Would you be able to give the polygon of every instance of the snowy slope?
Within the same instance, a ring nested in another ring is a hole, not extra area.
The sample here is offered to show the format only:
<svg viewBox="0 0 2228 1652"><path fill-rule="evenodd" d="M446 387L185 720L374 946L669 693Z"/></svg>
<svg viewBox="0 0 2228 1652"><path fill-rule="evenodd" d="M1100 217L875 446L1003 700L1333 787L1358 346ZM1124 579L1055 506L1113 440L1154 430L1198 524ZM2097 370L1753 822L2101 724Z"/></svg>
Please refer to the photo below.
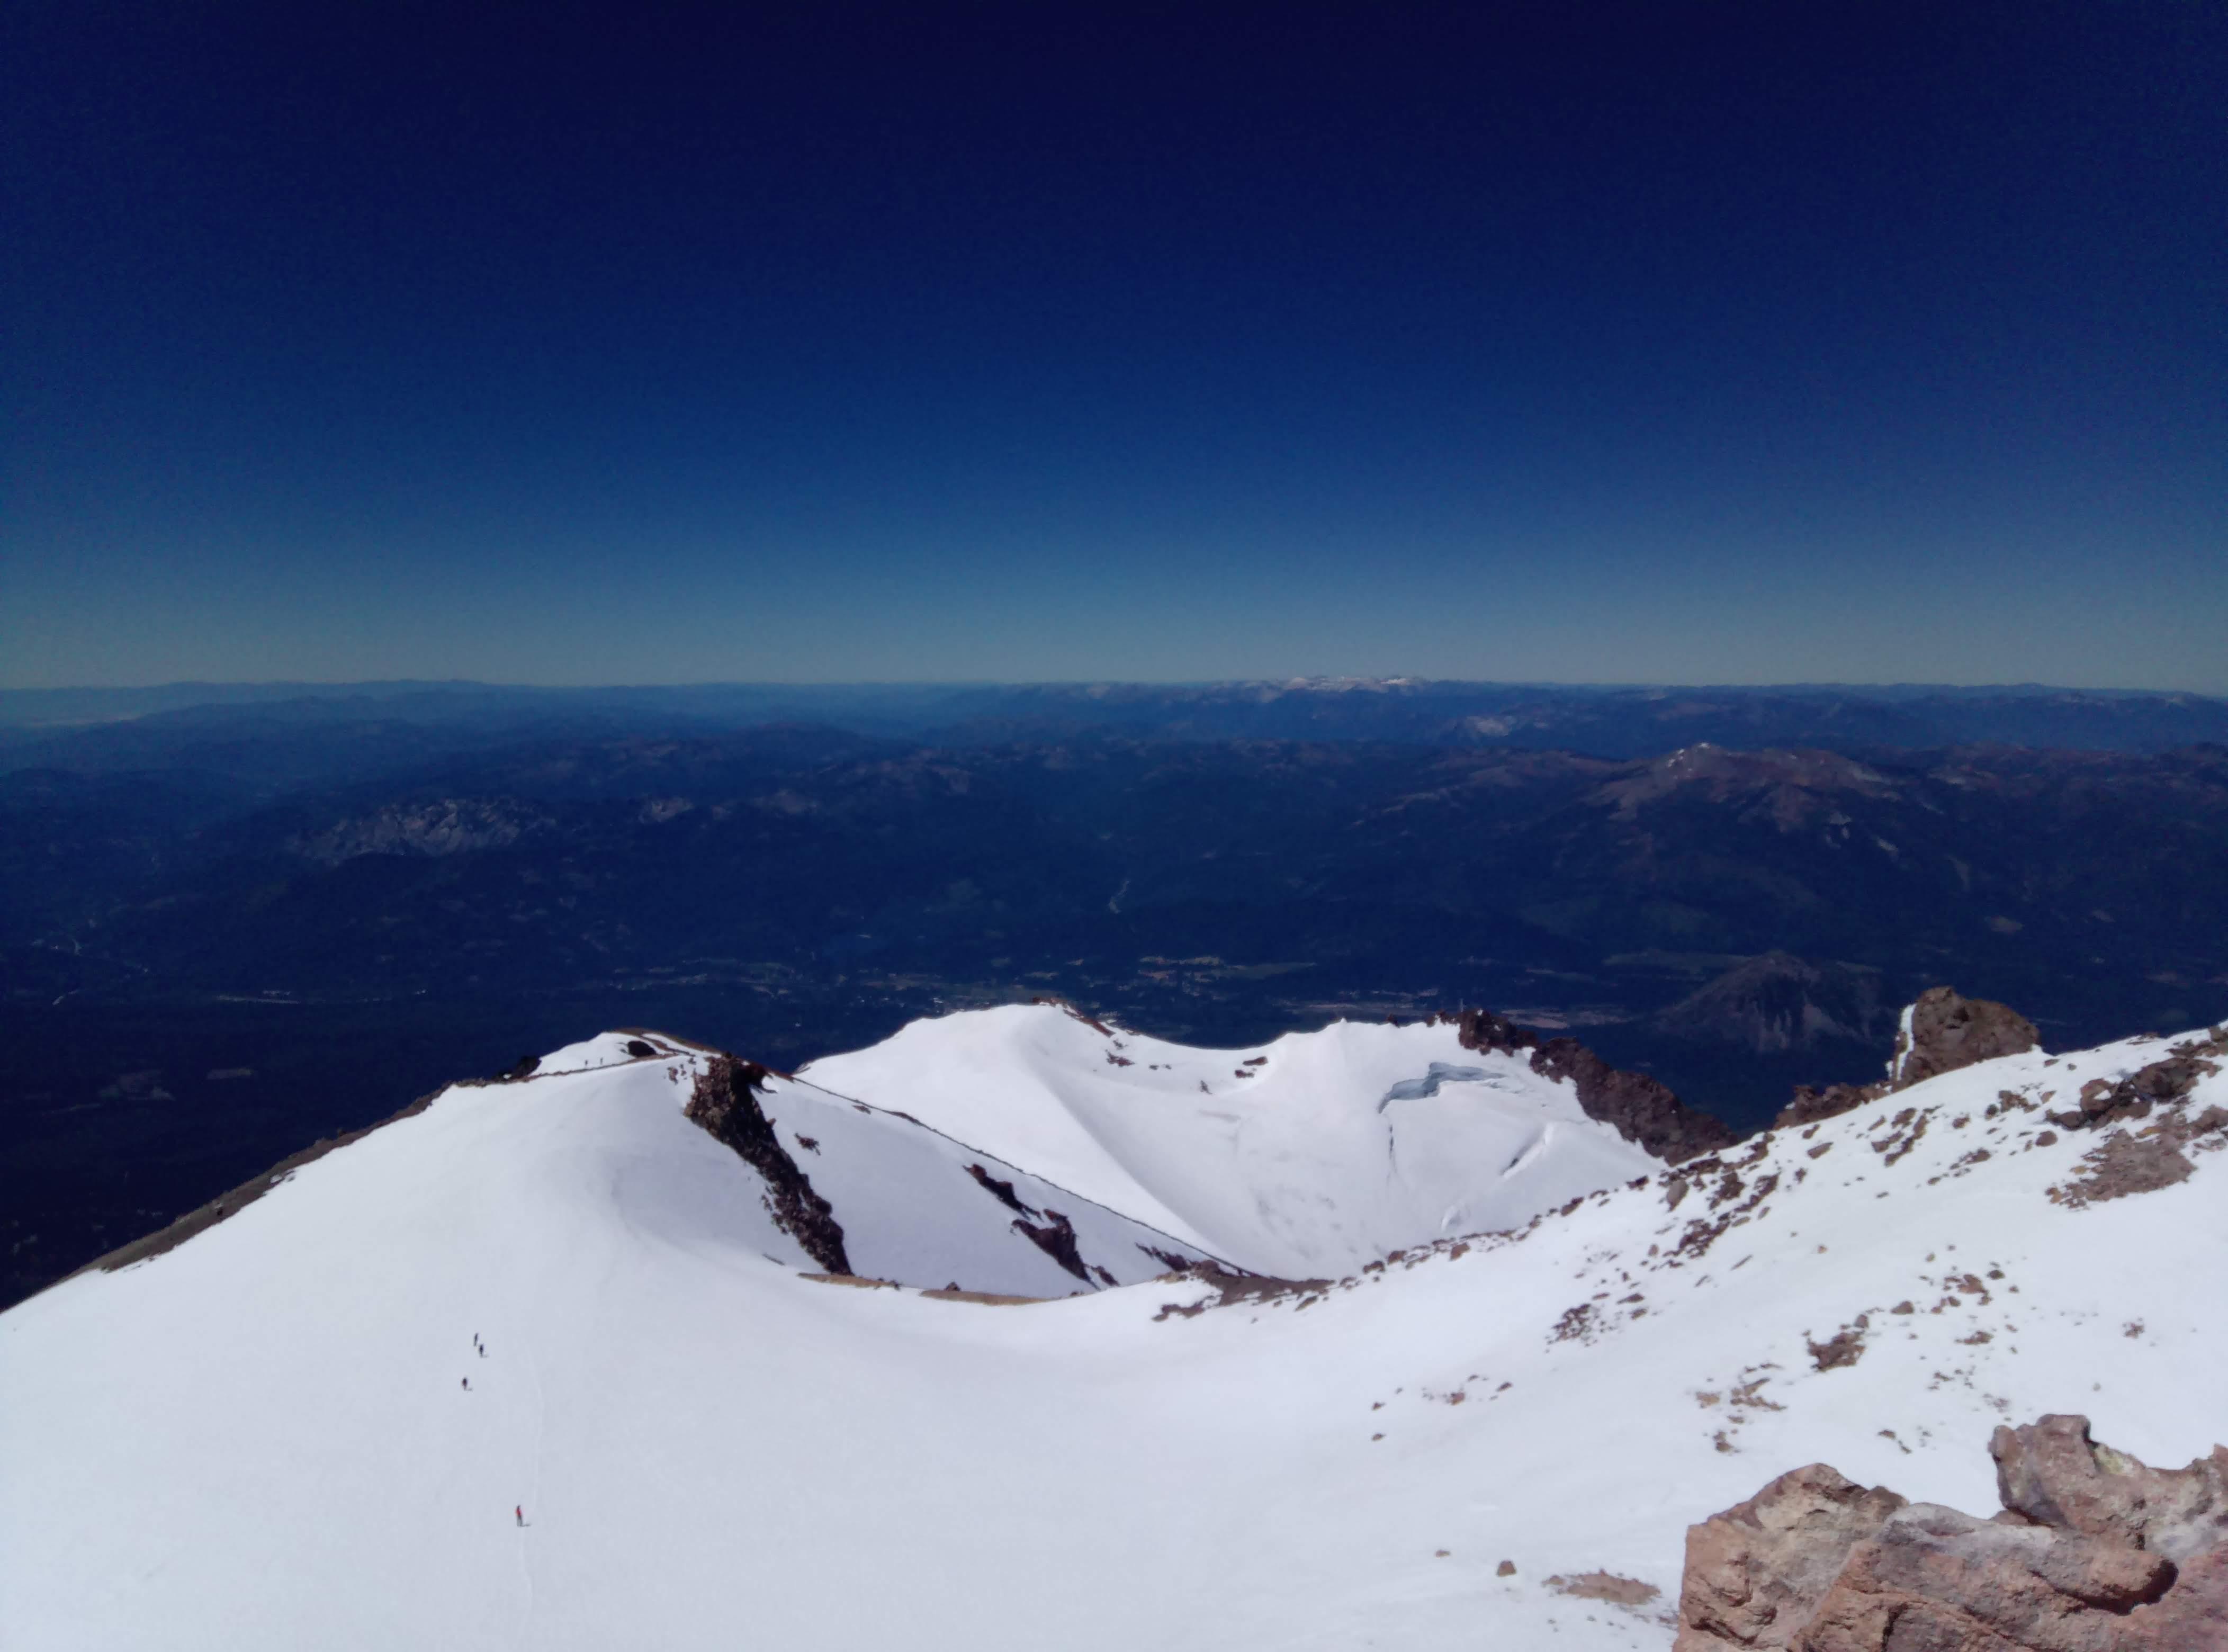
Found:
<svg viewBox="0 0 2228 1652"><path fill-rule="evenodd" d="M1660 1162L1581 1111L1571 1085L1535 1073L1523 1055L1464 1049L1453 1025L1338 1023L1251 1049L1201 1050L1101 1026L1059 1006L1011 1006L917 1021L874 1047L810 1063L800 1078L909 1115L1254 1271L1287 1277L1338 1277L1390 1252L1448 1235L1514 1227L1572 1196L1660 1169Z"/></svg>
<svg viewBox="0 0 2228 1652"><path fill-rule="evenodd" d="M757 1098L791 1160L831 1207L853 1275L903 1284L1043 1298L1147 1280L1212 1254L1094 1203L909 1118L780 1074L769 1073ZM521 1083L535 1087L537 1104L560 1093L567 1105L648 1106L662 1135L695 1127L663 1113L681 1109L716 1053L660 1033L612 1033L553 1052ZM804 1254L794 1236L770 1220L765 1253L810 1271L823 1269L823 1261ZM455 1090L444 1098L451 1106L503 1105L497 1086Z"/></svg>
<svg viewBox="0 0 2228 1652"><path fill-rule="evenodd" d="M2220 1437L2228 1338L2211 1285L2228 1259L2228 1156L2192 1145L2186 1180L2110 1201L2077 1196L2100 1133L2051 1127L2040 1112L2164 1055L2155 1041L2063 1058L2019 1055L1942 1077L1870 1108L1584 1199L1514 1236L1437 1245L1314 1294L1215 1305L1189 1280L1014 1308L813 1283L756 1202L747 1166L683 1120L660 1061L444 1095L427 1110L303 1168L287 1184L170 1252L115 1274L86 1274L0 1316L0 1637L12 1652L130 1648L708 1648L777 1642L829 1649L1667 1648L1685 1526L1808 1460L1976 1511L1993 1505L1988 1428L2052 1410L2088 1412L2099 1436L2156 1463L2181 1463ZM1665 1591L1632 1609L1562 1593L1547 1583L1602 1568ZM2160 1118L2228 1103L2228 1073Z"/></svg>

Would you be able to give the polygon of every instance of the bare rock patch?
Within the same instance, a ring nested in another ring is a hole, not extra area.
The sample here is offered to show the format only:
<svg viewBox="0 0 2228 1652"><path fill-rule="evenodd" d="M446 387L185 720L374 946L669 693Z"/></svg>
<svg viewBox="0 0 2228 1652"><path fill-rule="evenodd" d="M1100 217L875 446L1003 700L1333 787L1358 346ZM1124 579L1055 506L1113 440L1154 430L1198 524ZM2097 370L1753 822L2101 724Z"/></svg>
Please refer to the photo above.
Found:
<svg viewBox="0 0 2228 1652"><path fill-rule="evenodd" d="M1999 1428L1990 1444L2004 1510L1987 1521L1937 1504L1911 1503L1886 1488L1861 1489L1824 1463L1783 1474L1751 1498L1689 1528L1675 1652L1781 1648L1794 1652L2182 1652L2222 1646L2228 1619L2228 1447L2179 1470L2159 1470L2092 1440L2085 1418L2052 1415L2024 1428Z"/></svg>

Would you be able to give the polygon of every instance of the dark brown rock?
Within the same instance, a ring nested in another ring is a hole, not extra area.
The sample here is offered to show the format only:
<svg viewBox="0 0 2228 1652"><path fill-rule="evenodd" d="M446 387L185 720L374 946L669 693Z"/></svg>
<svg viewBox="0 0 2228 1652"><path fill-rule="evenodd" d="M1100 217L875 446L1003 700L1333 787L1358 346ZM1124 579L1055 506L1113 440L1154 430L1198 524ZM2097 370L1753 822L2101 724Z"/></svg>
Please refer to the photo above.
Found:
<svg viewBox="0 0 2228 1652"><path fill-rule="evenodd" d="M759 1102L758 1092L770 1074L765 1066L723 1054L714 1058L696 1080L684 1115L756 1168L765 1185L765 1203L778 1225L793 1236L810 1256L830 1274L848 1275L853 1271L845 1252L843 1233L827 1199L818 1194L779 1141Z"/></svg>
<svg viewBox="0 0 2228 1652"><path fill-rule="evenodd" d="M1991 1443L2006 1510L1986 1522L1939 1505L1908 1504L1884 1488L1865 1493L1822 1464L1783 1475L1752 1499L1689 1529L1676 1652L1757 1648L1802 1652L2218 1652L2228 1648L2228 1447L2179 1470L2158 1470L2090 1439L2085 1418L2052 1415L2026 1427L1999 1429Z"/></svg>
<svg viewBox="0 0 2228 1652"><path fill-rule="evenodd" d="M1014 1181L992 1177L986 1169L978 1163L970 1163L966 1168L967 1173L983 1188L1019 1215L1025 1218L1034 1218L1038 1213L1018 1198Z"/></svg>
<svg viewBox="0 0 2228 1652"><path fill-rule="evenodd" d="M1774 1118L1771 1129L1782 1130L1811 1124L1845 1114L1879 1098L1889 1092L1889 1086L1884 1082L1872 1085L1831 1084L1821 1088L1798 1085L1789 1105Z"/></svg>
<svg viewBox="0 0 2228 1652"><path fill-rule="evenodd" d="M1565 1036L1546 1040L1490 1011L1472 1008L1457 1017L1459 1040L1465 1047L1484 1053L1529 1052L1529 1065L1544 1077L1571 1081L1586 1116L1614 1126L1623 1137L1657 1157L1673 1163L1731 1145L1740 1137L1713 1115L1686 1106L1668 1086L1646 1075L1613 1067L1578 1041Z"/></svg>
<svg viewBox="0 0 2228 1652"><path fill-rule="evenodd" d="M1056 1211L1047 1209L1041 1213L1041 1225L1017 1218L1011 1225L1014 1231L1021 1233L1063 1269L1088 1284L1093 1277L1079 1254L1077 1238L1069 1218Z"/></svg>
<svg viewBox="0 0 2228 1652"><path fill-rule="evenodd" d="M1598 1570L1567 1577L1554 1574L1546 1580L1546 1586L1568 1596L1636 1609L1647 1606L1661 1593L1655 1585L1605 1571Z"/></svg>
<svg viewBox="0 0 2228 1652"><path fill-rule="evenodd" d="M2202 1150L2228 1142L2228 1111L2213 1105L2193 1117L2185 1105L2169 1110L2163 1118L2135 1132L2117 1128L2083 1157L2078 1171L2068 1181L2048 1190L2051 1200L2073 1208L2171 1187L2190 1177L2195 1167L2183 1149L2195 1144Z"/></svg>
<svg viewBox="0 0 2228 1652"><path fill-rule="evenodd" d="M1855 1323L1841 1328L1834 1335L1823 1341L1806 1340L1815 1369L1821 1372L1856 1365L1866 1348L1866 1332L1868 1327L1868 1316L1860 1315Z"/></svg>
<svg viewBox="0 0 2228 1652"><path fill-rule="evenodd" d="M2079 1116L2065 1118L2069 1126L2097 1125L2148 1117L2154 1106L2186 1098L2199 1079L2218 1073L2218 1063L2195 1054L2178 1053L2148 1065L2114 1085L2093 1079L2081 1088Z"/></svg>
<svg viewBox="0 0 2228 1652"><path fill-rule="evenodd" d="M2039 1035L2033 1024L2003 1003L1963 997L1948 986L1930 988L1906 1010L1889 1068L1890 1089L1900 1090L1940 1074L2004 1055L2025 1053L2039 1047Z"/></svg>

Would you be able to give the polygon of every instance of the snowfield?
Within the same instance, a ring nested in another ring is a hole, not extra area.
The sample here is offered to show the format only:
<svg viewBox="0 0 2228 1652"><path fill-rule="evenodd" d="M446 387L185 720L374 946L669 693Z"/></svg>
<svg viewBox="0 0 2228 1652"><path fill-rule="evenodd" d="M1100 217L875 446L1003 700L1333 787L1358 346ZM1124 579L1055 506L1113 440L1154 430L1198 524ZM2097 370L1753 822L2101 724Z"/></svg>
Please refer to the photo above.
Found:
<svg viewBox="0 0 2228 1652"><path fill-rule="evenodd" d="M1016 1005L913 1022L880 1046L810 1063L798 1076L832 1091L897 1110L1250 1271L1294 1278L1342 1276L1388 1252L1452 1235L1513 1227L1575 1195L1660 1169L1657 1160L1582 1111L1572 1085L1533 1073L1524 1056L1463 1048L1453 1025L1339 1023L1249 1049L1200 1050L1104 1026L1052 1005Z"/></svg>
<svg viewBox="0 0 2228 1652"><path fill-rule="evenodd" d="M14 1652L140 1648L1179 1649L1668 1648L1686 1526L1806 1461L1983 1514L1994 1505L1988 1430L2054 1410L2087 1412L2099 1436L2154 1463L2183 1463L2223 1435L2228 1348L2214 1285L2228 1252L2218 1131L2190 1143L2184 1179L2117 1198L2086 1162L2111 1132L2054 1127L2043 1114L2164 1056L2160 1041L2003 1058L1680 1168L1629 1164L1505 1235L1418 1243L1326 1286L1232 1291L1188 1277L1088 1291L965 1167L980 1164L1031 1210L1053 1201L1100 1266L1151 1232L1224 1258L1254 1242L1328 1258L1396 1222L1443 1220L1447 1194L1399 1142L1392 1169L1354 1148L1385 1116L1501 1153L1514 1095L1539 1141L1567 1139L1551 1100L1465 1076L1373 1110L1386 1090L1489 1060L1359 1027L1278 1041L1258 1080L1174 1070L1152 1041L1078 1026L1114 1082L1145 1079L1134 1131L1060 1053L1066 1028L997 1012L1006 1053L954 1078L935 1062L945 1021L765 1088L765 1111L842 1219L857 1271L1022 1281L1072 1297L1017 1306L816 1279L750 1165L682 1114L705 1053L670 1040L635 1058L615 1035L571 1047L528 1081L465 1086L322 1159L176 1248L112 1273L86 1272L0 1316L0 1642ZM907 1236L951 1229L936 1266L906 1262ZM2228 1103L2228 1075L2212 1074L2176 1114ZM1297 1124L1269 1118L1279 1067ZM970 1138L970 1105L1003 1139ZM1340 1205L1306 1224L1309 1189Z"/></svg>

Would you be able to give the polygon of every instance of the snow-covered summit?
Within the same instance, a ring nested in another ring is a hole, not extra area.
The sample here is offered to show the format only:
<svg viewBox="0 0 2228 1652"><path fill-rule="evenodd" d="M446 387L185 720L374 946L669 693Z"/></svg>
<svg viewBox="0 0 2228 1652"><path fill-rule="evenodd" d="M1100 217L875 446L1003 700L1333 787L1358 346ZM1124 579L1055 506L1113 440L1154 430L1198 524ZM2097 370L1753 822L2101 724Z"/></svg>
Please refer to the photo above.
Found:
<svg viewBox="0 0 2228 1652"><path fill-rule="evenodd" d="M578 1110L585 1148L602 1139L604 1111L640 1111L627 1129L669 1139L703 1128L741 1156L720 1167L730 1201L752 1207L764 1220L763 1252L798 1269L909 1285L1039 1299L1139 1282L1214 1256L907 1117L656 1032L604 1034L553 1053L519 1075L491 1085L454 1088L439 1099L451 1108L503 1107L499 1092L513 1084L537 1086L536 1105ZM742 1111L762 1139L755 1149L706 1111L713 1104Z"/></svg>
<svg viewBox="0 0 2228 1652"><path fill-rule="evenodd" d="M2228 1041L2148 1041L1989 1059L1827 1118L1579 1194L1502 1235L1436 1240L1328 1284L1170 1278L1026 1306L832 1284L765 1202L771 1186L743 1155L686 1117L713 1058L675 1041L613 1034L521 1081L464 1087L320 1159L176 1247L115 1272L88 1271L0 1316L0 1622L10 1649L732 1646L739 1636L835 1649L1525 1647L1668 1649L1685 1527L1789 1466L1820 1460L1930 1502L1988 1507L1994 1423L2075 1410L2145 1460L2182 1462L2217 1441L2228 1331L2204 1286L2228 1263ZM989 1264L1040 1250L973 1164L1038 1211L1057 1198L1085 1254L1111 1255L1136 1232L1057 1178L852 1100L771 1076L747 1093L847 1228L888 1245L932 1214ZM1082 1285L1047 1259L1054 1290Z"/></svg>
<svg viewBox="0 0 2228 1652"><path fill-rule="evenodd" d="M1653 1172L1660 1162L1582 1110L1573 1085L1538 1073L1521 1052L1467 1048L1452 1021L1399 1025L1345 1021L1234 1051L1194 1048L1107 1026L1057 1004L1005 1006L913 1022L876 1047L810 1063L799 1079L905 1113L1250 1271L1287 1277L1339 1277L1392 1251L1452 1235L1514 1227L1576 1195Z"/></svg>

